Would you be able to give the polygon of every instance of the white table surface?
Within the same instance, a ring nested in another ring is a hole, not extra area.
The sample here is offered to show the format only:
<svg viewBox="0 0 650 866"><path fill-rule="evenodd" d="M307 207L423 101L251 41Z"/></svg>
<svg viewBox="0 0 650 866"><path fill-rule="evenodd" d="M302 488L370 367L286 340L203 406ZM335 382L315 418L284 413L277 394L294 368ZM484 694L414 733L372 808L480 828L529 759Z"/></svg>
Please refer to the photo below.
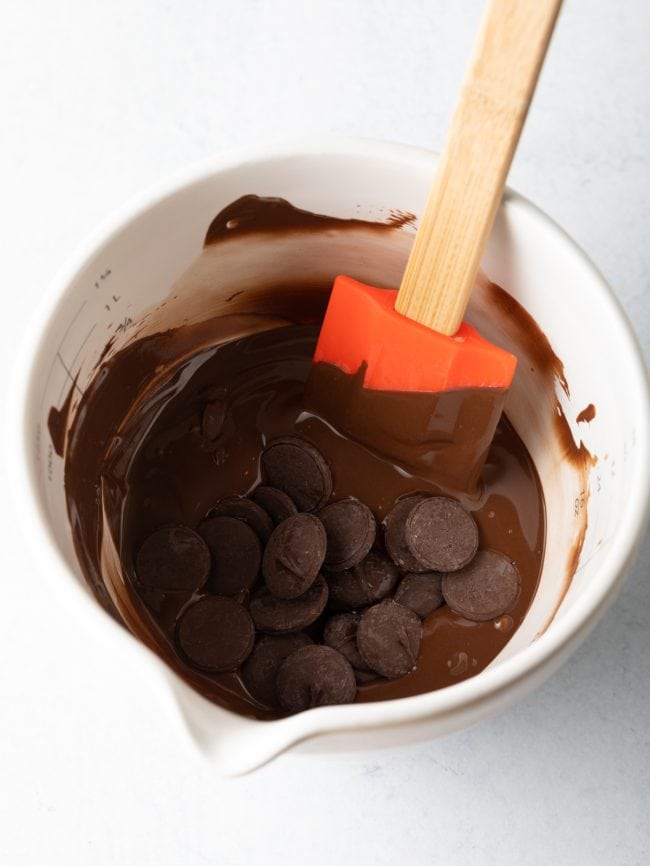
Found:
<svg viewBox="0 0 650 866"><path fill-rule="evenodd" d="M7 864L156 864L433 864L640 864L650 862L650 595L648 538L629 581L607 616L566 666L532 697L493 720L444 740L389 752L345 757L284 756L250 777L221 781L180 747L159 715L159 693L114 662L30 562L4 496L0 509L2 556L2 650L0 654L0 863ZM116 206L148 184L193 160L254 140L327 132L385 138L439 148L480 13L481 0L308 0L58 0L6 0L0 7L0 222L3 324L2 363L6 371L26 320L54 272L86 234ZM587 250L615 288L650 356L650 89L650 8L645 0L567 0L511 175L511 183L556 218Z"/></svg>

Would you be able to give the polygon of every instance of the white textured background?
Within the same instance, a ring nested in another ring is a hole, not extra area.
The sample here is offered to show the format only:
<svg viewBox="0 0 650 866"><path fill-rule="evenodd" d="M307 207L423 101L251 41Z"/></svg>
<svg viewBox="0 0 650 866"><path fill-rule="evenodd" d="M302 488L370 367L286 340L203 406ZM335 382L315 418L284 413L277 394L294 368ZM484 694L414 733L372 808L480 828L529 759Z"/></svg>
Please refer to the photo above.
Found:
<svg viewBox="0 0 650 866"><path fill-rule="evenodd" d="M0 729L0 862L4 864L132 864L158 866L292 864L600 864L628 866L650 863L650 597L648 540L626 587L605 619L562 671L529 699L492 721L439 742L362 757L328 758L288 755L248 778L222 782L182 751L159 716L158 695L94 644L92 630L74 619L25 557L29 542L18 538L5 500L0 507L1 572ZM3 312L2 367L6 372L24 323L55 270L94 225L132 194L191 160L252 141L326 132L387 138L439 149L479 17L480 0L208 0L2 0L0 7L0 238ZM545 209L582 244L615 287L650 358L650 8L646 0L567 0L509 181Z"/></svg>

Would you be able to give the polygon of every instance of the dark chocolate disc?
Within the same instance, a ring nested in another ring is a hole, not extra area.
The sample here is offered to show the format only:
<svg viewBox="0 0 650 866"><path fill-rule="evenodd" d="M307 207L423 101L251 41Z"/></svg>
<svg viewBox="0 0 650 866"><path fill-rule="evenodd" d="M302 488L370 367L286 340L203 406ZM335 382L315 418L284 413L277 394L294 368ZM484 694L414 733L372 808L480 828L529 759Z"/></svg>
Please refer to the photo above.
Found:
<svg viewBox="0 0 650 866"><path fill-rule="evenodd" d="M419 617L412 611L391 599L387 599L369 608L362 614L357 631L357 645L360 653L367 666L381 675L390 678L402 677L414 668L419 653L422 630Z"/></svg>
<svg viewBox="0 0 650 866"><path fill-rule="evenodd" d="M405 536L405 527L406 521L412 509L427 498L422 494L414 494L398 500L385 519L384 524L385 535L384 537L386 549L393 562L403 571L420 572L430 570L416 559L408 548Z"/></svg>
<svg viewBox="0 0 650 866"><path fill-rule="evenodd" d="M328 574L331 601L335 607L354 609L360 608L376 602L386 597L393 589L399 577L398 570L394 563L386 556L377 550L372 550L361 563L346 571Z"/></svg>
<svg viewBox="0 0 650 866"><path fill-rule="evenodd" d="M312 645L296 650L280 666L276 683L277 694L280 705L289 713L295 713L319 706L350 703L356 699L356 681L351 665L340 653L328 646Z"/></svg>
<svg viewBox="0 0 650 866"><path fill-rule="evenodd" d="M354 498L348 498L329 504L319 512L318 516L324 525L327 538L327 550L325 558L325 566L330 571L342 571L360 563L371 549L376 538L376 523L373 513L365 504Z"/></svg>
<svg viewBox="0 0 650 866"><path fill-rule="evenodd" d="M241 676L246 688L255 699L270 707L277 707L276 682L278 670L283 661L297 649L312 644L312 640L304 633L300 632L294 634L278 635L262 635L257 641L251 654L242 667Z"/></svg>
<svg viewBox="0 0 650 866"><path fill-rule="evenodd" d="M273 524L270 517L262 507L248 498L236 496L230 496L220 500L210 511L210 517L226 516L235 518L244 521L254 530L261 540L262 544L266 544L273 530Z"/></svg>
<svg viewBox="0 0 650 866"><path fill-rule="evenodd" d="M213 441L217 439L222 431L226 416L226 404L224 400L217 399L205 406L202 416L201 427L201 434L208 440Z"/></svg>
<svg viewBox="0 0 650 866"><path fill-rule="evenodd" d="M407 573L401 581L394 595L394 600L413 611L422 619L444 604L441 588L442 575L437 572L427 572L425 573Z"/></svg>
<svg viewBox="0 0 650 866"><path fill-rule="evenodd" d="M164 590L197 590L204 585L210 572L210 552L204 540L193 530L184 526L172 526L157 530L147 537L139 549L135 561L135 568L138 581L144 588Z"/></svg>
<svg viewBox="0 0 650 866"><path fill-rule="evenodd" d="M260 486L254 490L251 496L252 500L267 512L275 527L284 520L298 513L296 506L292 499L285 493L281 490L267 486Z"/></svg>
<svg viewBox="0 0 650 866"><path fill-rule="evenodd" d="M442 594L449 607L456 613L470 620L479 622L493 619L509 611L515 604L519 595L521 582L519 572L513 563L502 554L492 550L480 550L469 564L459 571L444 575L442 579Z"/></svg>
<svg viewBox="0 0 650 866"><path fill-rule="evenodd" d="M355 669L355 676L356 680L359 685L367 683L378 679L379 675L374 671L367 669Z"/></svg>
<svg viewBox="0 0 650 866"><path fill-rule="evenodd" d="M219 595L232 596L243 590L250 589L258 576L261 562L261 545L257 535L244 521L231 517L221 516L207 519L200 524L197 530L208 546L213 561L208 586L210 591Z"/></svg>
<svg viewBox="0 0 650 866"><path fill-rule="evenodd" d="M325 556L327 540L324 527L320 520L314 515L303 513L288 518L274 529L264 552L262 563L262 571L268 589L278 598L287 599L297 598L305 593L317 577Z"/></svg>
<svg viewBox="0 0 650 866"><path fill-rule="evenodd" d="M360 619L359 613L346 612L335 615L325 625L323 636L323 642L339 652L349 661L355 671L369 671L358 650L356 640L357 629Z"/></svg>
<svg viewBox="0 0 650 866"><path fill-rule="evenodd" d="M329 465L318 449L304 440L292 437L287 437L273 440L264 450L261 457L262 466L269 485L278 488L290 496L300 511L314 511L324 506L332 493L332 475Z"/></svg>
<svg viewBox="0 0 650 866"><path fill-rule="evenodd" d="M276 597L265 587L260 588L254 595L251 601L249 610L257 629L263 633L278 634L299 631L310 625L320 616L326 605L328 597L328 587L324 578L320 574L304 595L291 599L281 599Z"/></svg>
<svg viewBox="0 0 650 866"><path fill-rule="evenodd" d="M245 660L252 650L254 641L254 629L252 619L244 607L233 599L222 596L205 596L185 610L178 622L176 639L182 653L191 664L203 670L216 673L236 670Z"/></svg>
<svg viewBox="0 0 650 866"><path fill-rule="evenodd" d="M407 546L415 559L430 570L445 572L456 571L469 563L477 552L479 539L478 528L474 519L458 502L447 497L430 497L415 505L408 515L405 524L405 537Z"/></svg>

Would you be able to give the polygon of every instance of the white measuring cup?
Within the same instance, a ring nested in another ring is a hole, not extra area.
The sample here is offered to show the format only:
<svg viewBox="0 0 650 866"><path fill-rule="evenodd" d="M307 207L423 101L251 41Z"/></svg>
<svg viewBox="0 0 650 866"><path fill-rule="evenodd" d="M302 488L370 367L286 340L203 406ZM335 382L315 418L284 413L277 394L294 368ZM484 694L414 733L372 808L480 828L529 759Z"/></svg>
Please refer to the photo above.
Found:
<svg viewBox="0 0 650 866"><path fill-rule="evenodd" d="M240 717L204 700L99 607L86 585L74 551L64 495L63 461L55 452L46 427L50 407L60 407L73 384L81 393L94 374L94 367L111 336L123 346L142 313L160 303L200 253L207 226L222 207L246 193L284 197L298 207L335 216L379 219L391 210L420 213L436 159L427 151L387 143L326 139L239 153L203 163L148 191L123 210L89 240L73 262L54 282L27 336L18 362L9 410L9 462L17 511L29 534L31 547L43 568L82 616L96 620L95 639L120 650L152 680L151 699L156 700L154 682L169 690L169 736L188 735L219 772L231 774L250 770L291 746L314 750L363 749L443 735L501 710L542 682L586 636L615 594L633 560L647 522L650 467L648 381L631 329L607 284L577 246L544 214L513 192L505 195L482 265L483 273L517 299L536 320L564 365L570 396L527 362L525 341L489 303L489 295L477 287L468 316L488 338L520 354L519 372L506 406L508 415L530 451L542 481L547 510L547 546L539 589L522 625L494 662L477 676L436 692L385 702L318 708L281 721L263 722ZM316 250L297 249L285 256L269 255L268 246L235 265L240 279L270 267L279 280L316 258ZM597 462L582 470L566 460L551 417L560 405L577 443L580 439ZM397 286L404 249L373 249L359 278L370 283L394 272ZM351 256L357 267L364 258L340 241L327 247L328 267L344 273ZM573 421L587 404L595 405L596 417L589 423ZM216 281L229 279L221 266L212 275Z"/></svg>

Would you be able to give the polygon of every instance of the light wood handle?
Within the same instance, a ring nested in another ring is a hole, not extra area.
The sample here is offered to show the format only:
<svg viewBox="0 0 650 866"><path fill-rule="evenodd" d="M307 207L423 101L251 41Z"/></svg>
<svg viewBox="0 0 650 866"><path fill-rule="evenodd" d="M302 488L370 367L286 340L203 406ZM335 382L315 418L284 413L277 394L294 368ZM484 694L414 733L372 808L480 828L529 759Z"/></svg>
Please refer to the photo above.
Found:
<svg viewBox="0 0 650 866"><path fill-rule="evenodd" d="M527 112L562 0L490 0L436 171L433 184L407 265L395 305L398 312L444 334L453 335L461 324L482 256L502 195L507 175Z"/></svg>

